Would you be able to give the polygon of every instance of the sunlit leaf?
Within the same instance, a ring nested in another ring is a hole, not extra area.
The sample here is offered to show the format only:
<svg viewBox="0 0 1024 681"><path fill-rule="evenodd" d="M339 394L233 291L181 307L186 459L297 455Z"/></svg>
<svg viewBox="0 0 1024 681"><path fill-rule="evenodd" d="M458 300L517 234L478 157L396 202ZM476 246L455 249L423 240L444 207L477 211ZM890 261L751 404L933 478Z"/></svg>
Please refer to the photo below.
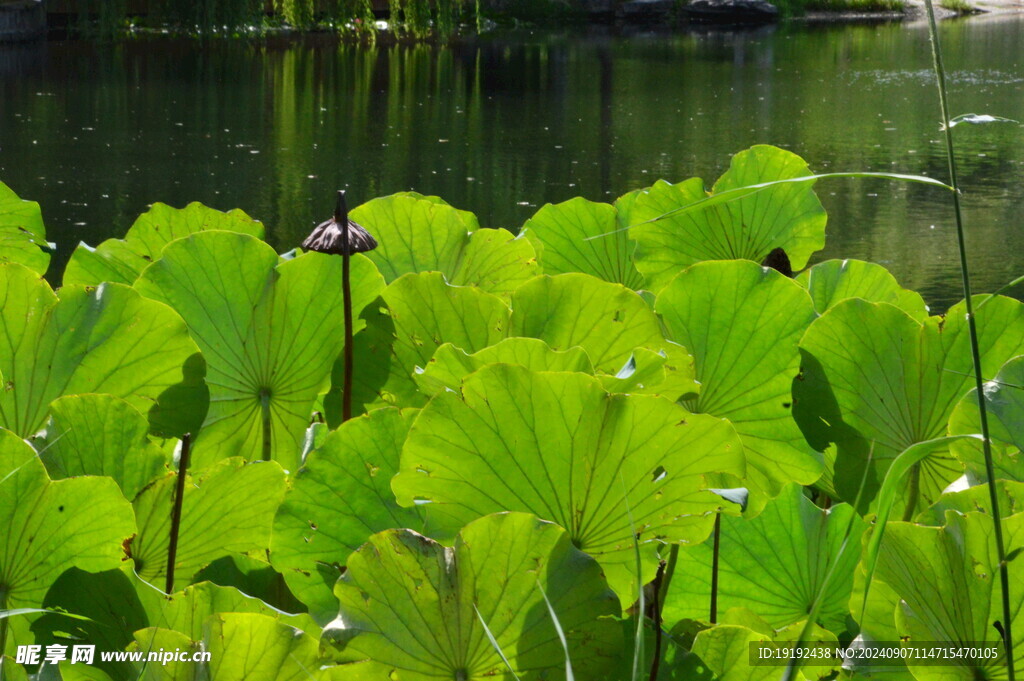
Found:
<svg viewBox="0 0 1024 681"><path fill-rule="evenodd" d="M754 493L754 510L790 482L813 483L821 473L822 462L805 440L792 415L791 384L799 369L798 341L816 315L806 289L773 270L747 261L699 263L680 274L659 295L654 309L661 315L671 337L693 354L701 394L685 403L691 411L727 418L741 436L747 461L747 485Z"/></svg>
<svg viewBox="0 0 1024 681"><path fill-rule="evenodd" d="M206 362L206 381L210 389L210 407L194 447L194 466L201 467L228 456L242 456L248 459L273 458L288 470L297 470L302 439L318 394L326 391L332 367L344 343L342 304L342 257L312 253L281 263L271 247L251 236L212 230L175 241L164 249L162 258L149 267L135 284L143 294L169 304L182 315ZM383 283L373 265L360 255L352 258L353 309L357 314L379 294Z"/></svg>
<svg viewBox="0 0 1024 681"><path fill-rule="evenodd" d="M360 546L373 534L394 527L424 530L420 510L399 507L390 488L391 478L398 472L401 449L416 411L385 408L351 420L329 435L322 445L312 452L296 474L275 519L271 551L272 564L281 572L297 597L307 605L315 615L326 621L334 617L338 611L333 588L351 552Z"/></svg>
<svg viewBox="0 0 1024 681"><path fill-rule="evenodd" d="M880 265L864 261L847 259L827 261L817 264L802 273L795 279L809 290L817 312L822 314L846 298L860 298L868 301L889 303L899 308L918 321L923 321L928 315L928 310L921 296L916 292L900 287L893 275Z"/></svg>
<svg viewBox="0 0 1024 681"><path fill-rule="evenodd" d="M812 189L814 180L776 185L737 199L691 212L680 212L658 220L664 214L708 198L702 179L694 178L675 185L660 181L634 198L624 220L632 227L629 234L637 243L635 262L651 290L659 291L682 269L702 260L750 259L760 263L769 252L778 247L785 249L795 270L803 269L810 255L824 247L826 214ZM714 184L710 195L771 180L811 176L807 164L796 154L774 147L759 144L732 157L729 170Z"/></svg>
<svg viewBox="0 0 1024 681"><path fill-rule="evenodd" d="M812 324L800 344L810 357L805 359L802 404L812 419L816 418L823 436L837 445L835 472L836 491L846 500L853 501L869 452L873 452L862 505L866 510L874 499L893 458L912 445L946 435L946 426L955 405L971 387L973 366L964 304L955 305L944 317L931 317L919 322L892 305L848 298L828 311ZM1024 304L1007 298L993 299L977 320L983 373L992 376L1007 359L1024 351ZM920 462L908 477L897 509L922 508L934 501L944 488L963 473L961 464L942 448Z"/></svg>
<svg viewBox="0 0 1024 681"><path fill-rule="evenodd" d="M51 249L45 237L45 230L39 204L33 201L22 200L4 183L0 181L0 263L14 262L23 265L40 275L44 274L49 266Z"/></svg>
<svg viewBox="0 0 1024 681"><path fill-rule="evenodd" d="M1009 360L991 380L984 384L983 391L991 437L994 469L997 477L1024 482L1024 385L1024 356ZM976 389L972 388L955 407L949 421L949 433L954 434L981 433L980 419ZM952 450L955 456L966 465L968 474L975 483L987 481L982 443L976 439L959 441L953 445Z"/></svg>
<svg viewBox="0 0 1024 681"><path fill-rule="evenodd" d="M268 549L273 518L284 496L284 473L275 462L260 462L246 465L241 459L227 459L189 477L186 482L175 562L175 586L181 588L188 584L196 572L216 558L233 553ZM173 503L177 474L171 473L153 483L136 498L134 505L139 531L130 548L138 576L162 588L166 576L171 524L170 513Z"/></svg>
<svg viewBox="0 0 1024 681"><path fill-rule="evenodd" d="M99 477L82 477L52 481L32 448L10 431L0 429L0 526L5 541L0 542L0 582L3 586L3 608L42 607L46 592L63 571L76 567L90 572L116 568L124 558L122 543L136 531L131 508L112 479Z"/></svg>
<svg viewBox="0 0 1024 681"><path fill-rule="evenodd" d="M0 265L0 298L3 302L0 317L0 369L5 389L0 392L0 424L26 438L44 426L50 402L65 394L106 393L125 399L136 409L146 411L162 391L181 380L184 361L198 351L181 318L165 305L144 298L130 288L117 284L104 284L97 287L64 286L58 297L36 273L16 264Z"/></svg>
<svg viewBox="0 0 1024 681"><path fill-rule="evenodd" d="M147 438L148 425L144 416L127 402L109 395L88 394L62 397L51 405L52 416L48 427L46 440L40 443L41 457L53 479L87 475L110 476L117 482L126 498L133 499L146 484L165 471L169 460L168 453Z"/></svg>
<svg viewBox="0 0 1024 681"><path fill-rule="evenodd" d="M261 239L264 235L264 225L237 209L225 213L194 202L182 209L177 209L162 203L155 203L135 221L123 239L108 239L94 248L82 243L75 249L65 269L63 283L95 285L105 281L132 284L149 264L159 259L165 246L172 241L201 231L220 230L249 234Z"/></svg>
<svg viewBox="0 0 1024 681"><path fill-rule="evenodd" d="M536 679L562 678L566 654L570 655L577 680L604 678L608 666L616 662L622 643L622 630L617 622L600 616L618 614L619 608L614 595L607 587L596 562L574 547L566 530L526 514L514 513L488 516L463 528L450 549L409 530L391 530L375 535L349 558L348 570L335 590L342 607L337 628L326 631L346 660L368 659L394 669L394 676L410 681L445 678L478 681L507 675L507 668L486 636L480 617L488 626L517 674ZM568 654L563 648L540 590L547 594L568 641Z"/></svg>
<svg viewBox="0 0 1024 681"><path fill-rule="evenodd" d="M867 527L845 503L824 511L806 497L798 485L790 485L769 503L758 517L750 519L723 516L720 537L718 607L721 612L734 608L744 608L756 614L776 630L806 619L830 566L835 560L852 516L855 524L850 542L825 593L819 611L819 624L837 634L845 630L853 571L859 559L859 537ZM712 544L707 543L682 549L663 612L666 622L671 623L684 619L708 620L710 613L712 562Z"/></svg>
<svg viewBox="0 0 1024 681"><path fill-rule="evenodd" d="M594 202L578 197L558 204L547 204L525 223L522 233L534 244L542 271L548 274L581 272L634 289L642 287L643 278L635 268L632 258L634 244L627 231L618 230L616 206ZM605 234L602 238L591 238Z"/></svg>
<svg viewBox="0 0 1024 681"><path fill-rule="evenodd" d="M712 416L691 414L665 398L607 393L596 379L582 374L533 372L519 366L499 364L485 367L463 380L461 393L443 392L434 397L415 420L402 454L401 471L391 484L401 505L427 502L428 519L451 532L476 517L503 510L528 512L566 527L575 545L599 559L614 589L629 604L635 596L634 537L642 542L646 582L654 575L656 541L701 542L711 529L711 514L724 503L706 488L705 475L722 472L743 475L743 450L730 423Z"/></svg>
<svg viewBox="0 0 1024 681"><path fill-rule="evenodd" d="M517 238L506 230L481 229L472 213L457 210L438 198L411 193L400 193L375 199L352 210L349 217L370 231L378 241L380 247L366 254L377 266L387 282L391 283L406 273L440 271L451 284L478 287L487 292L505 296L536 273L536 261L533 247L525 238Z"/></svg>
<svg viewBox="0 0 1024 681"><path fill-rule="evenodd" d="M1002 619L1001 589L992 520L989 514L947 512L945 527L927 527L901 522L889 523L880 553L877 577L891 587L900 600L895 613L895 624L900 636L908 636L915 641L942 641L972 646L1002 646L1001 636L995 624ZM925 681L955 679L1005 678L1005 663L995 660L962 658L950 659L945 666L920 666L908 659L908 665L916 678ZM1009 584L1017 586L1010 592L1010 610L1013 615L1015 666L1019 668L1024 660L1024 650L1019 633L1024 625L1024 592L1018 587L1024 580L1024 561L1009 561ZM1002 519L1006 552L1024 546L1024 513Z"/></svg>

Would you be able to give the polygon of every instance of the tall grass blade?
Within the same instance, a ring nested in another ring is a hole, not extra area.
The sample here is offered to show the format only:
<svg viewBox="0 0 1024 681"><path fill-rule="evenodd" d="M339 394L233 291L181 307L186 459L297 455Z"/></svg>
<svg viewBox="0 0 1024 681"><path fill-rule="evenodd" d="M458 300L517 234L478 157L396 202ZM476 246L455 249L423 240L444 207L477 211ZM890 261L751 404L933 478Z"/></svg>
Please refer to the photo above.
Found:
<svg viewBox="0 0 1024 681"><path fill-rule="evenodd" d="M669 217L707 209L725 203L741 199L771 187L790 183L811 182L822 179L843 178L864 178L885 179L925 184L942 188L952 191L953 187L933 178L924 176L877 172L835 172L776 180L732 189L716 193L704 199L669 211L654 218L604 233L588 237L582 240L588 241L615 234L643 224L653 223Z"/></svg>
<svg viewBox="0 0 1024 681"><path fill-rule="evenodd" d="M1009 575L1002 529L1002 521L995 481L995 475L986 406L984 397L981 360L972 295L953 139L942 53L932 0L925 0L932 48L933 65L936 78L944 131L950 184L953 188L953 200L962 278L974 369L976 393L978 402L983 443L983 449L994 527L994 535L1000 568L1003 625L1002 634L1007 660L1007 673L1009 681L1015 681Z"/></svg>
<svg viewBox="0 0 1024 681"><path fill-rule="evenodd" d="M1024 282L1024 276L1016 278L1007 284L1001 287L991 294L987 294L985 298L979 303L975 309L976 312L983 308L988 302L994 298Z"/></svg>
<svg viewBox="0 0 1024 681"><path fill-rule="evenodd" d="M516 673L510 662L504 653L503 650L488 626L482 615L474 603L474 610L481 624L490 643L510 672L516 681L520 681L519 677Z"/></svg>
<svg viewBox="0 0 1024 681"><path fill-rule="evenodd" d="M538 580L537 586L542 595L551 617L557 634L561 642L565 654L566 676L566 681L575 681L567 640L557 615L542 585Z"/></svg>
<svg viewBox="0 0 1024 681"><path fill-rule="evenodd" d="M886 474L877 497L878 503L875 523L864 557L866 575L863 600L858 621L863 622L879 551L885 532L885 528L899 493L900 484L907 473L938 448L944 448L954 441L975 438L975 435L959 435L938 438L913 445L902 452L893 462Z"/></svg>

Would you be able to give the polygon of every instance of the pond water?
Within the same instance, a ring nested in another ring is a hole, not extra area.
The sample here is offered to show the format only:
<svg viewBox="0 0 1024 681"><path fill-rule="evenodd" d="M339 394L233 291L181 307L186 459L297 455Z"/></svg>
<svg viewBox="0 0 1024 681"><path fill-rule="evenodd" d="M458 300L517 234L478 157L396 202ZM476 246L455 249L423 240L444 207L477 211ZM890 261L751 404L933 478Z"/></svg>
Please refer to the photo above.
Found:
<svg viewBox="0 0 1024 681"><path fill-rule="evenodd" d="M108 47L68 41L0 47L0 178L22 196L41 202L50 239L59 243L58 271L80 239L92 244L123 233L150 202L202 202L224 210L239 207L267 223L270 241L282 251L293 246L332 211L334 189L347 188L353 205L376 196L409 189L439 196L478 215L485 226L516 229L542 205L579 195L605 201L661 178L677 181L699 175L710 184L726 168L731 154L757 143L773 143L803 155L814 171L865 170L925 174L944 179L946 171L926 28L894 24L820 27L792 24L744 32L624 33L605 28L573 32L520 32L491 35L450 46L353 47L325 37L255 43L146 39ZM918 289L937 311L959 298L958 267L949 196L934 188L863 180L830 180L817 186L829 214L828 247L815 258L866 258L889 266L904 285ZM956 128L971 256L978 290L992 290L1024 272L1024 126L1007 123ZM986 113L1024 120L1024 17L945 22L942 28L954 113Z"/></svg>

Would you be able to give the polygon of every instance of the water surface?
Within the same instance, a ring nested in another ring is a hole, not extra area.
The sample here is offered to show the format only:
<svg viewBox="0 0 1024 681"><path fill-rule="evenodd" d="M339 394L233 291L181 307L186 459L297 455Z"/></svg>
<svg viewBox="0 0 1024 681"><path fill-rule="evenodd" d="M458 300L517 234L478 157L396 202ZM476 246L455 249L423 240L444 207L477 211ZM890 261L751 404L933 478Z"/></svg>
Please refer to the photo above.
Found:
<svg viewBox="0 0 1024 681"><path fill-rule="evenodd" d="M435 194L478 215L485 226L517 228L542 205L578 196L605 201L660 178L676 181L700 175L710 184L727 166L730 154L757 143L775 143L802 155L815 171L872 170L946 176L926 28L891 24L874 26L782 26L743 32L623 33L605 29L497 34L452 45L359 48L325 37L255 43L146 39L109 47L66 41L0 48L0 179L43 206L49 236L62 251L53 267L59 271L74 245L120 235L155 200L179 206L196 200L221 209L242 208L267 224L271 242L282 251L293 246L332 211L334 189L346 187L355 203L403 189ZM838 179L818 186L829 215L828 247L815 258L852 257L881 262L940 311L960 296L949 196L931 187ZM1024 128L1016 123L956 128L976 287L991 290L1024 273ZM986 113L1024 120L1024 18L972 20L942 25L954 113Z"/></svg>

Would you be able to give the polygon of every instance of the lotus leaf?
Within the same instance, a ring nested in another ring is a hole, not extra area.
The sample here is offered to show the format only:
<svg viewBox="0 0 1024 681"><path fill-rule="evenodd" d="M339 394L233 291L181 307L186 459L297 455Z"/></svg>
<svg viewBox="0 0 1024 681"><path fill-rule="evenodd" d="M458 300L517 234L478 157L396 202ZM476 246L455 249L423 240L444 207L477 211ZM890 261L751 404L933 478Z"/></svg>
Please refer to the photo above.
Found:
<svg viewBox="0 0 1024 681"><path fill-rule="evenodd" d="M329 435L322 445L313 451L296 474L275 519L271 551L272 564L282 573L295 595L308 606L313 614L326 621L334 617L338 611L333 588L350 553L361 545L373 534L394 527L424 529L419 509L406 509L398 506L390 487L391 478L398 472L400 452L416 410L385 408L351 420Z"/></svg>
<svg viewBox="0 0 1024 681"><path fill-rule="evenodd" d="M371 231L381 246L367 254L389 283L408 273L440 271L450 283L462 286L475 286L493 294L505 295L535 274L537 266L533 247L528 240L516 237L506 230L481 229L471 213L457 210L439 199L411 193L401 193L375 199L354 209L349 217Z"/></svg>
<svg viewBox="0 0 1024 681"><path fill-rule="evenodd" d="M812 175L806 164L798 155L772 146L759 145L734 155L727 172L720 177L709 194L699 177L674 185L661 181L621 206L619 210L628 210L624 219L631 228L629 234L636 242L635 264L652 291L660 291L681 269L703 260L749 259L760 263L775 247L784 248L795 270L802 269L812 254L824 247L826 214L813 191L813 180L772 186L742 198L703 209L662 216L720 192L774 180Z"/></svg>
<svg viewBox="0 0 1024 681"><path fill-rule="evenodd" d="M151 627L175 632L191 641L203 639L204 624L211 615L222 612L263 614L317 636L320 629L307 614L292 615L278 611L256 598L249 597L236 589L203 582L168 595L138 577L126 562L120 568L94 574L75 569L67 570L51 587L44 602L46 608L60 608L87 616L89 620L69 620L59 615L49 614L42 617L32 625L36 643L44 645L61 642L52 632L67 632L71 637L96 645L98 650L122 650L132 642L134 632ZM113 678L125 681L138 681L138 671L128 663L101 663L98 658L96 663Z"/></svg>
<svg viewBox="0 0 1024 681"><path fill-rule="evenodd" d="M566 350L577 345L586 350L595 368L606 373L616 374L631 357L635 349L642 347L658 350L667 345L657 319L643 299L634 292L620 285L605 282L586 274L563 274L554 276L543 275L532 280L515 291L512 297L511 335L539 338L556 350Z"/></svg>
<svg viewBox="0 0 1024 681"><path fill-rule="evenodd" d="M318 681L326 676L319 668L319 648L317 639L307 633L262 614L220 612L210 616L205 625L203 641L211 656L209 666L211 678L219 681Z"/></svg>
<svg viewBox="0 0 1024 681"><path fill-rule="evenodd" d="M264 235L263 225L238 209L225 213L194 202L182 209L177 209L162 203L154 203L149 210L141 215L129 229L124 239L109 239L94 248L82 243L75 249L64 271L63 284L97 285L102 282L115 282L131 285L149 264L159 259L165 246L174 240L207 230L220 230L248 234L261 239Z"/></svg>
<svg viewBox="0 0 1024 681"><path fill-rule="evenodd" d="M806 619L813 600L818 594L826 574L835 560L854 510L846 503L827 510L818 508L797 485L788 485L778 497L769 502L761 514L752 520L723 516L721 523L718 594L718 609L747 608L776 630ZM706 544L681 549L664 609L665 620L670 623L684 619L707 620L709 616L712 563L712 545ZM856 518L850 542L823 597L818 624L837 634L845 630L853 573L859 557L859 538L867 525Z"/></svg>
<svg viewBox="0 0 1024 681"><path fill-rule="evenodd" d="M927 527L901 522L889 522L880 553L876 577L889 585L900 600L895 612L895 623L899 634L915 641L943 641L975 646L1001 646L1002 640L995 623L1002 619L1001 591L992 520L988 514L947 512L945 527ZM995 660L957 659L944 666L918 666L909 659L908 664L916 679L923 681L961 679L1004 678L1005 664ZM1015 642L1015 665L1018 669L1024 661L1024 652L1018 634L1024 626L1024 593L1018 588L1010 592L1013 631L1018 638ZM1008 553L1024 547L1024 513L1003 518L1004 541ZM1024 564L1019 559L1009 561L1010 585L1020 585L1024 580Z"/></svg>
<svg viewBox="0 0 1024 681"><path fill-rule="evenodd" d="M439 347L424 369L414 374L415 381L423 392L431 396L446 389L457 391L463 378L485 365L495 363L516 364L535 371L576 371L589 374L595 373L586 352L581 347L573 347L563 351L552 350L543 340L515 337L502 340L475 353L470 354L449 343Z"/></svg>
<svg viewBox="0 0 1024 681"><path fill-rule="evenodd" d="M137 409L147 409L164 390L181 380L183 363L198 351L180 317L164 304L143 298L130 288L117 284L103 284L97 287L64 286L58 297L35 272L15 264L0 265L0 287L2 338L0 342L0 372L7 388L0 394L0 425L28 438L44 427L50 402L62 395L97 392L124 398Z"/></svg>
<svg viewBox="0 0 1024 681"><path fill-rule="evenodd" d="M693 353L701 394L685 404L692 411L730 419L742 438L747 462L747 485L756 494L751 504L755 511L790 482L813 483L821 473L821 461L805 440L792 415L791 383L798 373L800 358L797 343L815 315L807 290L773 270L749 262L735 261L699 263L679 274L657 297L655 308L662 318L670 336Z"/></svg>
<svg viewBox="0 0 1024 681"><path fill-rule="evenodd" d="M525 223L522 232L534 245L542 271L547 274L584 273L636 290L643 285L643 278L633 265L632 254L634 246L627 230L619 230L616 207L608 204L591 202L580 196L558 204L547 204Z"/></svg>
<svg viewBox="0 0 1024 681"><path fill-rule="evenodd" d="M868 301L889 303L901 309L915 319L922 322L928 315L928 309L919 293L900 287L893 275L881 265L864 261L848 260L829 260L818 264L800 274L796 280L809 289L817 313L822 314L843 300L850 298L860 298Z"/></svg>
<svg viewBox="0 0 1024 681"><path fill-rule="evenodd" d="M994 466L997 477L1024 482L1024 386L1024 356L1012 359L1003 366L994 378L983 385L983 393L986 405L992 444ZM980 433L981 429L976 390L972 388L961 400L953 411L949 421L949 433L954 434ZM968 474L974 481L987 481L982 444L974 439L955 443L951 449L958 459L966 465Z"/></svg>
<svg viewBox="0 0 1024 681"><path fill-rule="evenodd" d="M748 626L725 621L721 624L699 632L693 644L693 652L701 658L716 675L718 681L765 681L779 679L786 664L777 661L764 665L750 665L752 647L769 646L797 642L803 623L796 623L777 631L761 626L763 623L754 618L739 616L733 619L742 619ZM814 678L828 678L839 665L832 666L819 664L813 669L805 668L794 678L800 680ZM815 626L809 643L823 644L830 647L839 647L835 635Z"/></svg>
<svg viewBox="0 0 1024 681"><path fill-rule="evenodd" d="M944 317L931 317L920 323L895 306L850 298L833 307L810 326L800 344L814 362L805 364L803 389L808 393L803 405L819 420L827 438L836 443L835 490L846 500L854 500L870 453L871 461L862 503L864 510L874 500L884 475L895 456L912 445L943 436L954 407L971 386L973 369L964 304L957 304ZM992 376L1007 359L1024 351L1024 304L1007 298L994 297L977 319L983 372ZM920 462L908 478L898 506L906 516L934 501L948 484L962 474L961 466L944 447Z"/></svg>
<svg viewBox="0 0 1024 681"><path fill-rule="evenodd" d="M402 453L401 471L391 484L402 505L427 502L428 520L452 531L473 518L503 510L528 512L566 527L575 545L600 560L612 586L628 606L635 597L634 537L643 544L645 584L656 568L655 541L701 542L710 530L713 512L722 505L721 499L705 489L705 475L715 473L743 474L743 450L731 425L720 418L691 414L669 400L653 396L608 394L597 379L578 373L532 372L520 366L498 364L485 367L463 380L461 393L443 392L434 397L415 420Z"/></svg>
<svg viewBox="0 0 1024 681"><path fill-rule="evenodd" d="M545 592L566 636L576 678L582 681L604 677L617 660L623 639L620 624L603 616L619 613L614 594L608 589L596 562L574 547L566 530L526 514L510 513L484 517L463 528L450 549L409 530L391 530L375 535L349 558L347 571L335 589L341 605L338 627L324 632L335 641L345 659L369 659L392 670L391 677L415 681L444 678L478 681L507 675L507 668L485 634L484 621L516 674L528 679L559 679L565 671L565 655L544 599Z"/></svg>
<svg viewBox="0 0 1024 681"><path fill-rule="evenodd" d="M111 478L80 477L64 480L51 481L34 450L14 433L0 428L0 527L4 528L5 538L0 545L0 609L41 606L47 591L62 572L73 567L89 571L100 571L117 567L124 558L122 543L136 531L131 508Z"/></svg>
<svg viewBox="0 0 1024 681"><path fill-rule="evenodd" d="M175 583L179 588L189 583L196 572L216 558L233 553L268 549L273 517L284 496L284 472L275 462L259 462L246 465L240 458L221 460L208 469L190 475L185 487L175 564ZM170 516L177 474L171 473L151 484L136 498L134 505L139 531L130 548L139 577L162 587L166 575L171 525Z"/></svg>
<svg viewBox="0 0 1024 681"><path fill-rule="evenodd" d="M0 263L18 263L41 275L48 269L50 258L50 247L45 238L45 229L39 204L33 201L22 200L4 183L0 181Z"/></svg>
<svg viewBox="0 0 1024 681"><path fill-rule="evenodd" d="M178 240L166 247L162 258L149 267L135 284L139 292L173 306L185 320L206 361L206 381L210 389L210 407L193 452L193 466L202 468L224 457L273 458L288 470L298 469L302 438L318 395L326 390L331 369L344 343L341 284L342 258L312 252L282 263L271 247L251 236L212 230ZM362 256L352 257L353 309L357 312L375 299L384 284L372 264Z"/></svg>
<svg viewBox="0 0 1024 681"><path fill-rule="evenodd" d="M413 375L416 368L426 366L436 349L447 342L470 352L475 352L495 343L507 335L509 307L498 297L475 288L449 285L440 273L428 272L400 277L386 288L378 304L369 306L363 313L368 327L355 337L354 405L362 405L363 410L381 406L422 406L427 397L418 391ZM325 402L328 421L333 427L340 424L340 392L343 379L343 362L337 361L332 376L332 389Z"/></svg>
<svg viewBox="0 0 1024 681"><path fill-rule="evenodd" d="M40 456L53 479L87 475L110 476L117 482L126 498L133 499L145 485L165 471L169 460L168 454L147 437L148 425L144 416L127 402L109 395L87 394L61 397L51 405L51 418Z"/></svg>

